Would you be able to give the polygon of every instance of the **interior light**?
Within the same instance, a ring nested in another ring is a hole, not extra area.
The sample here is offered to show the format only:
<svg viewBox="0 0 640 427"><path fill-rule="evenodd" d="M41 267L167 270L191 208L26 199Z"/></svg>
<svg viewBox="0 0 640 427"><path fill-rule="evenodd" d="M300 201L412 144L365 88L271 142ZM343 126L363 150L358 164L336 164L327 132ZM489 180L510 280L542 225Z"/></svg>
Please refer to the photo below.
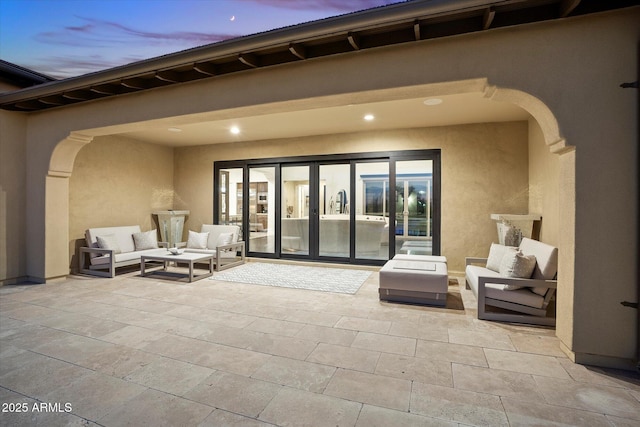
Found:
<svg viewBox="0 0 640 427"><path fill-rule="evenodd" d="M436 98L429 98L431 99L426 99L424 102L425 105L432 106L441 104L443 101L442 99Z"/></svg>
<svg viewBox="0 0 640 427"><path fill-rule="evenodd" d="M375 117L371 114L368 114L364 116L364 120L369 121L373 121Z"/></svg>
<svg viewBox="0 0 640 427"><path fill-rule="evenodd" d="M235 126L234 126L230 128L230 132L235 135L239 134L240 132L240 131L239 127Z"/></svg>
<svg viewBox="0 0 640 427"><path fill-rule="evenodd" d="M170 127L169 129L168 127L168 131L173 132L182 132L182 129L174 127Z"/></svg>

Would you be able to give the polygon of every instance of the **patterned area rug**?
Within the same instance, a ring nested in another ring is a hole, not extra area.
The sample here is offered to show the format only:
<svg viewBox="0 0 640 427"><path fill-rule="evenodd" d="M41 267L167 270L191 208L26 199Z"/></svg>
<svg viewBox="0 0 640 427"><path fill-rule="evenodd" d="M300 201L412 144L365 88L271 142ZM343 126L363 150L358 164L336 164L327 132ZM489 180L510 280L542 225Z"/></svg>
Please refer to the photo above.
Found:
<svg viewBox="0 0 640 427"><path fill-rule="evenodd" d="M271 286L339 293L355 294L364 282L370 276L371 271L353 269L301 266L288 264L253 262L249 262L215 274L209 279L216 280Z"/></svg>

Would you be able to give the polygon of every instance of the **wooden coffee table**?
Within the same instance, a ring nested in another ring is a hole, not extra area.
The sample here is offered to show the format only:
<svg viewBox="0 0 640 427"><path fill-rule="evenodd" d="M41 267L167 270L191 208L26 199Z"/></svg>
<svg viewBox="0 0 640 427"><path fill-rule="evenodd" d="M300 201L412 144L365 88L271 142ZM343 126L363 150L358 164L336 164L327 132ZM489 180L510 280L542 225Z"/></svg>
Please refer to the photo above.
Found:
<svg viewBox="0 0 640 427"><path fill-rule="evenodd" d="M152 254L142 255L140 263L141 267L141 276L145 277L145 272L149 271L146 267L146 262L150 261L161 262L163 271L166 271L169 263L184 264L188 264L188 281L191 282L212 276L214 267L214 255L210 254L192 253L183 253L176 256L168 252L165 254ZM209 267L209 272L194 277L194 263L203 263L208 261ZM151 271L158 271L156 269Z"/></svg>

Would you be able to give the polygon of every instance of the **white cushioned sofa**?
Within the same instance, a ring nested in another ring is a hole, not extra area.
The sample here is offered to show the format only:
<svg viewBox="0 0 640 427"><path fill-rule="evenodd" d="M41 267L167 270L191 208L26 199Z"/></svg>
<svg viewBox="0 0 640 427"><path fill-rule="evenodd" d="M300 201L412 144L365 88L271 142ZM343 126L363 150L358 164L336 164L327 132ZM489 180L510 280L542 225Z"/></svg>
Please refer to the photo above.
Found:
<svg viewBox="0 0 640 427"><path fill-rule="evenodd" d="M125 226L94 228L86 230L85 234L86 246L79 249L79 271L84 274L89 274L104 277L114 277L116 268L140 263L140 258L142 254L166 253L166 248L162 247L163 243L157 241L157 230L142 232L139 225ZM90 258L87 266L87 254Z"/></svg>
<svg viewBox="0 0 640 427"><path fill-rule="evenodd" d="M466 258L466 283L478 299L478 319L555 326L555 316L547 316L547 309L557 288L558 249L553 246L524 237L518 248L514 247L492 244L488 258ZM488 307L495 307L499 309L491 311Z"/></svg>
<svg viewBox="0 0 640 427"><path fill-rule="evenodd" d="M245 241L239 241L240 227L236 225L223 225L203 224L199 233L189 230L188 239L184 252L211 254L215 256L216 269L220 271L224 269L239 265L245 262Z"/></svg>

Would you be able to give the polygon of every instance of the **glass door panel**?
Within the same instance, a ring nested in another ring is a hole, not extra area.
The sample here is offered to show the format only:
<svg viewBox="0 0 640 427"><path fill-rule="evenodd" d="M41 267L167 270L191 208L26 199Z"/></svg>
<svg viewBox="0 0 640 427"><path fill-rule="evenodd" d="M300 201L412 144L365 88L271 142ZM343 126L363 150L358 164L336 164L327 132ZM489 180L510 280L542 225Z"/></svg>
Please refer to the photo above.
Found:
<svg viewBox="0 0 640 427"><path fill-rule="evenodd" d="M243 168L230 168L228 169L220 169L218 179L219 190L218 195L219 211L218 218L218 224L231 224L241 226L241 236L243 235L242 231L243 195L242 191L243 175Z"/></svg>
<svg viewBox="0 0 640 427"><path fill-rule="evenodd" d="M433 254L433 236L432 232L433 214L433 160L418 160L414 161L396 161L396 192L395 196L396 212L395 219L396 253L423 254L428 255Z"/></svg>
<svg viewBox="0 0 640 427"><path fill-rule="evenodd" d="M350 258L350 164L320 164L319 169L319 223L318 227L319 233L319 256Z"/></svg>
<svg viewBox="0 0 640 427"><path fill-rule="evenodd" d="M365 259L380 259L384 260L389 259L389 162L369 162L357 163L355 175L356 183L356 201L355 205L356 213L356 225L355 234L356 258Z"/></svg>
<svg viewBox="0 0 640 427"><path fill-rule="evenodd" d="M281 252L286 254L309 255L309 223L310 201L309 197L310 173L310 166L305 165L301 166L281 166Z"/></svg>
<svg viewBox="0 0 640 427"><path fill-rule="evenodd" d="M248 226L249 234L249 240L248 247L250 252L271 253L275 253L275 174L276 168L273 166L263 166L259 167L250 167L249 172L249 222Z"/></svg>

